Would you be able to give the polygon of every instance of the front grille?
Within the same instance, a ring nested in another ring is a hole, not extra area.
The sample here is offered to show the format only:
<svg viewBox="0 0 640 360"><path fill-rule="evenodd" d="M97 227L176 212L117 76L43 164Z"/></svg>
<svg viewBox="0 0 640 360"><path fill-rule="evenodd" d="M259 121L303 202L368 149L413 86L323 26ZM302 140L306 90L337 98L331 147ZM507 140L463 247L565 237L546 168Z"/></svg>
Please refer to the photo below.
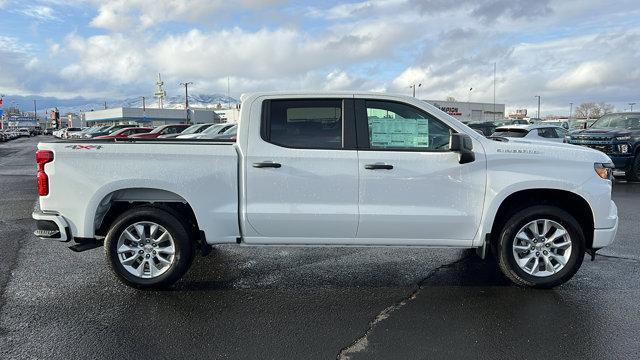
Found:
<svg viewBox="0 0 640 360"><path fill-rule="evenodd" d="M585 146L605 153L612 153L613 151L613 146L609 144L609 145L589 144L585 144Z"/></svg>
<svg viewBox="0 0 640 360"><path fill-rule="evenodd" d="M608 137L596 136L575 136L570 139L569 143L577 145L581 145L606 153L612 153L614 149L612 143L612 139Z"/></svg>

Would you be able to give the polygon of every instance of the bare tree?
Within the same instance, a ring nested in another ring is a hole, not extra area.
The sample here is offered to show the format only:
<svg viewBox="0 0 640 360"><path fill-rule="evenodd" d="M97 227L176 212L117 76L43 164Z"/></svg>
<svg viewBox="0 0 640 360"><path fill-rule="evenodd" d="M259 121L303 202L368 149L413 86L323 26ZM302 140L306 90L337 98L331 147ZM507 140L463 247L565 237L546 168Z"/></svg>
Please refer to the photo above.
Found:
<svg viewBox="0 0 640 360"><path fill-rule="evenodd" d="M447 96L445 100L445 101L450 102L457 102L457 100L452 96Z"/></svg>
<svg viewBox="0 0 640 360"><path fill-rule="evenodd" d="M615 110L614 106L603 102L599 103L591 102L581 103L576 109L575 112L575 116L579 118L598 118L606 114L614 112Z"/></svg>

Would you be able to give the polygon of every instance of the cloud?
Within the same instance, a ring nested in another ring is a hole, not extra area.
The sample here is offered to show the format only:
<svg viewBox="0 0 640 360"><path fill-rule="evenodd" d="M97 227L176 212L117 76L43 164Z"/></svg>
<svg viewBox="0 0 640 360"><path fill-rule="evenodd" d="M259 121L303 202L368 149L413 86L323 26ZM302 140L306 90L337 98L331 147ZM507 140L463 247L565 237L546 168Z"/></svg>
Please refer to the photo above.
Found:
<svg viewBox="0 0 640 360"><path fill-rule="evenodd" d="M210 21L213 14L217 19L228 13L240 11L244 9L256 10L264 7L281 3L281 0L269 0L265 1L251 0L232 1L218 0L107 0L99 2L98 13L91 21L90 25L98 28L102 28L113 31L123 32L138 29L144 29L156 26L169 21L193 22L198 21Z"/></svg>
<svg viewBox="0 0 640 360"><path fill-rule="evenodd" d="M21 14L35 19L43 22L50 21L59 20L58 16L52 8L48 6L40 5L29 5L25 7L18 10ZM2 6L0 3L0 9Z"/></svg>
<svg viewBox="0 0 640 360"><path fill-rule="evenodd" d="M591 100L622 102L629 98L636 102L640 52L640 5L635 0L621 0L614 8L605 0L582 1L578 0L459 0L454 4L444 0L399 0L363 1L307 5L279 0L244 0L233 2L218 0L91 0L89 9L83 1L41 0L31 5L51 8L53 18L72 10L84 15L69 17L69 34L52 34L40 39L5 41L0 67L11 66L22 73L0 84L0 90L75 92L79 94L100 93L121 97L152 91L155 74L161 72L170 92L178 91L177 82L194 81L194 92L225 92L228 76L233 94L255 90L294 89L358 89L410 93L409 85L420 82L419 96L438 99L451 95L461 100L493 101L493 62L497 63L496 90L497 101L513 107L526 107L535 104L534 94L543 96L543 112L563 108L565 103ZM31 50L24 50L26 43L37 43Z"/></svg>

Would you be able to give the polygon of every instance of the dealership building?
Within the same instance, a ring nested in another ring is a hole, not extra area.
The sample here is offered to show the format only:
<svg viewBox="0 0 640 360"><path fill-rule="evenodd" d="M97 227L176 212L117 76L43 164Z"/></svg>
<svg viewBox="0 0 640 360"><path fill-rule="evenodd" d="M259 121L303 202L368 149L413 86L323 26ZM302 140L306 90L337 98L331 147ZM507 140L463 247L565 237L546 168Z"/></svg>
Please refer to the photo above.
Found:
<svg viewBox="0 0 640 360"><path fill-rule="evenodd" d="M83 113L83 125L89 126L100 125L125 124L137 124L151 126L158 126L168 124L174 124L187 123L187 115L191 124L206 123L236 122L239 116L239 109L189 109L189 114L183 109L134 108L128 107L119 107L93 111Z"/></svg>
<svg viewBox="0 0 640 360"><path fill-rule="evenodd" d="M459 120L465 123L476 123L505 119L505 104L484 103L474 102L446 101L434 100L424 100Z"/></svg>

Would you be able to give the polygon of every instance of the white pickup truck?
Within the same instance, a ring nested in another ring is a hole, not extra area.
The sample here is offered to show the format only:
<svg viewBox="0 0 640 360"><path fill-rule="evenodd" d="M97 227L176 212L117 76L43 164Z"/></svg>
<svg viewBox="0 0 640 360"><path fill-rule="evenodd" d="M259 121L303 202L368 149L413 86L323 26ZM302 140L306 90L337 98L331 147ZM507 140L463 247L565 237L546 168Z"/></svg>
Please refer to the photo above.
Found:
<svg viewBox="0 0 640 360"><path fill-rule="evenodd" d="M260 93L243 96L237 141L161 139L145 140L83 140L39 143L37 154L40 209L32 215L37 221L37 237L77 242L72 248L78 252L104 244L106 255L115 273L124 283L139 288L169 287L188 270L195 252L207 253L214 244L297 246L382 246L476 248L482 257L492 252L502 272L516 284L535 287L553 287L570 279L580 267L586 251L592 254L613 241L618 226L617 207L611 199L611 160L601 152L573 145L500 138L489 140L433 106L410 97L373 93Z"/></svg>

